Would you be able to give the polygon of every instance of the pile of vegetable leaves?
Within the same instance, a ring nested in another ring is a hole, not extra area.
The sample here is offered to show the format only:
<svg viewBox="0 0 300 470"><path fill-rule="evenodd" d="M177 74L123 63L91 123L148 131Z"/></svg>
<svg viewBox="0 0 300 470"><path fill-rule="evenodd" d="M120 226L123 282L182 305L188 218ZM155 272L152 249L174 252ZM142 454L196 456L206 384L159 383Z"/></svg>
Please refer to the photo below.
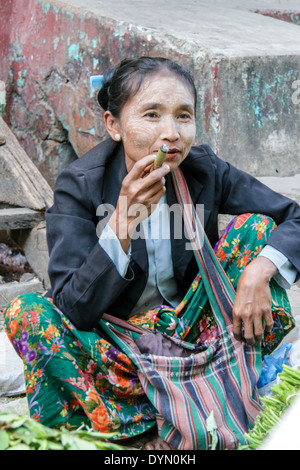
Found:
<svg viewBox="0 0 300 470"><path fill-rule="evenodd" d="M0 450L124 450L122 446L108 441L114 437L114 434L106 434L89 429L80 428L72 431L65 429L58 430L47 427L39 423L28 416L21 416L11 413L0 413ZM259 448L263 443L271 431L279 422L286 410L300 392L300 368L296 369L283 364L283 371L279 374L280 382L272 387L271 391L273 395L261 397L261 401L264 408L260 415L256 419L253 428L245 436L248 444L239 446L238 450L254 450ZM208 430L211 434L213 439L216 428L213 415L212 414L208 423ZM215 448L214 438L212 444L212 449Z"/></svg>
<svg viewBox="0 0 300 470"><path fill-rule="evenodd" d="M260 415L256 418L252 429L245 437L249 444L239 446L238 450L254 450L260 448L267 437L273 429L280 421L286 410L299 394L300 392L300 368L295 369L287 365L283 365L283 370L278 375L280 379L279 383L274 385L271 389L272 395L262 397L261 401L263 405L263 410Z"/></svg>
<svg viewBox="0 0 300 470"><path fill-rule="evenodd" d="M115 434L105 434L91 430L80 429L73 431L69 431L65 429L57 430L47 427L27 416L20 416L16 414L0 413L0 450L122 450L122 447L112 442L107 442L108 439L112 438Z"/></svg>

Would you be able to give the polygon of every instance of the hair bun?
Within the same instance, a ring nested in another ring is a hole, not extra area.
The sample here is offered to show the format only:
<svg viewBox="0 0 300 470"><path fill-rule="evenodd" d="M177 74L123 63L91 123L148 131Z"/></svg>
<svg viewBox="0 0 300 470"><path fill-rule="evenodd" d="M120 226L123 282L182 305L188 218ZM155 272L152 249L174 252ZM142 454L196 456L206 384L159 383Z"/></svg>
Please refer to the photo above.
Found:
<svg viewBox="0 0 300 470"><path fill-rule="evenodd" d="M103 78L103 83L101 88L98 93L97 98L98 102L104 111L108 110L109 108L109 103L110 95L109 91L112 80L115 74L117 69L113 67L113 69L108 70L104 73Z"/></svg>

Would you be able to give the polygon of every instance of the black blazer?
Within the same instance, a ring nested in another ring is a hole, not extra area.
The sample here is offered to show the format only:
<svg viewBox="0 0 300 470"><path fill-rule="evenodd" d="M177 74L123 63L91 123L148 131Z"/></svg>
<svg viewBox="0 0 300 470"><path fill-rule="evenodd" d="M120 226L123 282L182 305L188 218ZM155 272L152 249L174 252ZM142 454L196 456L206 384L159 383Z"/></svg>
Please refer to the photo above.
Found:
<svg viewBox="0 0 300 470"><path fill-rule="evenodd" d="M148 260L145 240L141 238L132 241L131 261L125 278L121 277L114 264L98 242L96 227L103 217L96 214L98 207L104 203L116 206L122 182L127 173L122 144L109 139L97 146L63 170L57 179L54 195L54 205L46 213L48 249L50 254L49 269L51 288L48 294L78 329L89 330L95 327L104 312L120 317L127 317L139 299L146 284L148 273ZM267 242L285 255L300 272L300 207L293 201L274 192L249 175L218 158L206 144L198 147L193 147L181 166L189 188L194 204L204 204L204 216L205 230L212 245L218 241L218 213L235 215L247 212L258 212L272 217L279 226ZM186 238L178 239L171 237L172 258L175 279L183 296L197 273L197 266L192 250L185 250ZM169 206L177 202L170 175L166 175L166 195ZM173 231L171 223L171 236Z"/></svg>

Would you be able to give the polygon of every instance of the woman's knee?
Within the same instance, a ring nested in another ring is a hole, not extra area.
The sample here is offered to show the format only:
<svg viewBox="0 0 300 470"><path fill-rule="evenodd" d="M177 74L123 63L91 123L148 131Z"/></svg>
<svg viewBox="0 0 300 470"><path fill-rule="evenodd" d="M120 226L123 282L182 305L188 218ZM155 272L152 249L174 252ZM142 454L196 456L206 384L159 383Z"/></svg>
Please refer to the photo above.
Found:
<svg viewBox="0 0 300 470"><path fill-rule="evenodd" d="M6 332L13 346L18 354L27 364L33 362L38 353L42 353L41 347L42 341L51 341L51 338L59 336L59 329L61 322L61 316L59 312L52 303L51 300L44 297L38 294L28 293L19 296L9 303L4 312L4 323ZM35 345L39 345L38 349Z"/></svg>
<svg viewBox="0 0 300 470"><path fill-rule="evenodd" d="M23 331L29 327L33 335L39 334L41 323L40 314L44 309L43 304L48 301L38 294L32 293L27 293L19 296L14 299L8 304L3 313L6 332L10 339L15 338L21 338Z"/></svg>
<svg viewBox="0 0 300 470"><path fill-rule="evenodd" d="M222 236L215 247L216 253L224 269L231 275L232 279L237 279L246 265L259 254L276 226L275 222L269 217L265 215L254 213L245 213L235 217L226 228Z"/></svg>
<svg viewBox="0 0 300 470"><path fill-rule="evenodd" d="M274 220L270 217L266 215L258 213L244 213L239 215L234 218L234 226L237 230L237 228L246 227L252 227L258 225L258 224L263 225L266 227L272 228L274 226L276 227Z"/></svg>
<svg viewBox="0 0 300 470"><path fill-rule="evenodd" d="M255 243L255 241L260 242L264 244L276 228L277 227L275 221L270 217L266 215L257 213L245 213L235 217L231 226L233 230L232 235L239 238L240 242L244 239L247 243L251 240Z"/></svg>

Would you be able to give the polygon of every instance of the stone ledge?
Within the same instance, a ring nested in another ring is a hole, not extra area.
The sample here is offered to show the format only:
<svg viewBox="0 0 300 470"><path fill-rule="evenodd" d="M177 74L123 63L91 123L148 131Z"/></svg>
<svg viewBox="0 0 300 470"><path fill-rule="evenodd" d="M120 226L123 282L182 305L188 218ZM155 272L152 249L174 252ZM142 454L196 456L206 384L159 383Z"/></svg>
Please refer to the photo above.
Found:
<svg viewBox="0 0 300 470"><path fill-rule="evenodd" d="M279 21L269 17L250 11L257 7L257 2L247 2L246 6L236 2L210 2L187 0L184 3L180 0L149 0L132 0L120 2L120 0L112 0L108 2L104 0L65 0L58 3L62 6L83 17L84 12L94 14L100 19L111 18L119 22L120 34L122 34L121 26L126 24L133 29L135 25L140 28L147 28L149 33L162 33L181 40L189 41L191 45L211 54L227 57L233 57L270 55L270 51L279 56L283 54L300 54L297 40L300 36L300 30L293 24Z"/></svg>
<svg viewBox="0 0 300 470"><path fill-rule="evenodd" d="M294 200L300 205L300 174L296 174L289 177L279 177L273 176L258 177L257 179L269 187L273 190L281 194Z"/></svg>
<svg viewBox="0 0 300 470"><path fill-rule="evenodd" d="M41 281L46 290L50 288L50 282L48 274L48 270L49 256L46 235L46 222L43 220L31 230L12 231L11 236L22 249L28 262L35 273Z"/></svg>
<svg viewBox="0 0 300 470"><path fill-rule="evenodd" d="M3 328L3 311L7 304L19 295L34 292L32 293L44 294L45 290L42 283L37 277L31 280L26 282L15 282L0 284L0 332Z"/></svg>
<svg viewBox="0 0 300 470"><path fill-rule="evenodd" d="M8 208L4 209L0 209L0 230L7 230L24 229L28 229L33 227L39 223L40 221L44 219L44 212L40 211L36 211L28 208Z"/></svg>

